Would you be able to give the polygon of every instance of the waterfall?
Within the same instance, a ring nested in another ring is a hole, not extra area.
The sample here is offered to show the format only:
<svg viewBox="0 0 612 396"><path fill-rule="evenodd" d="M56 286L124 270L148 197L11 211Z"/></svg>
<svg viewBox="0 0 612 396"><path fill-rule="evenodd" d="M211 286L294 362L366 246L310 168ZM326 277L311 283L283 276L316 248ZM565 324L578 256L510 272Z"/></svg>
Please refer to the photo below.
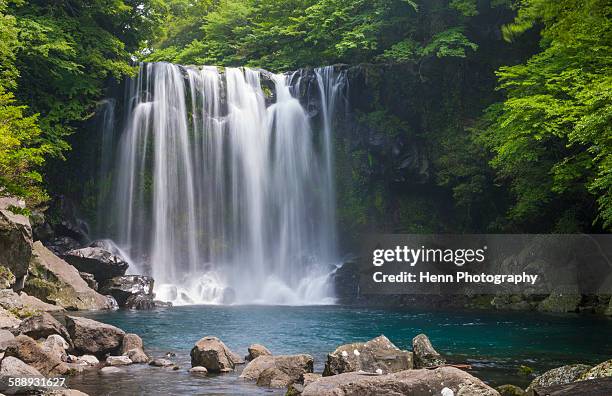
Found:
<svg viewBox="0 0 612 396"><path fill-rule="evenodd" d="M333 153L333 114L346 86L346 74L331 67L315 69L312 80L321 106L318 116L309 115L300 101L295 84L307 83L299 79L293 82L292 76L245 68L186 67L167 63L141 64L138 76L129 82L126 97L125 121L117 138L112 196L107 207L112 219L106 219L108 234L141 270L155 278L157 298L176 303L229 303L312 304L333 302L333 289L328 276L337 262Z"/></svg>

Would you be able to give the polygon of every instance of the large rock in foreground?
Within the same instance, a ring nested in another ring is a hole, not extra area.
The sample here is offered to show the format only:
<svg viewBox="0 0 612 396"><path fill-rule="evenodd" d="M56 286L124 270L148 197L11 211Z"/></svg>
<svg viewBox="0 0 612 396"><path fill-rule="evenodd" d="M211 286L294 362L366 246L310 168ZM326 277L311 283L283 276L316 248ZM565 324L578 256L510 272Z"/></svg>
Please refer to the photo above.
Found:
<svg viewBox="0 0 612 396"><path fill-rule="evenodd" d="M53 303L69 310L94 310L111 308L108 298L91 289L81 277L77 269L56 256L39 242L35 242L33 246L33 255L30 267L30 275L27 280L25 289L29 294L49 303Z"/></svg>
<svg viewBox="0 0 612 396"><path fill-rule="evenodd" d="M425 369L407 370L385 375L373 375L365 373L346 373L322 378L306 385L301 396L336 396L391 395L425 396L453 394L457 396L499 396L498 392L470 374L453 367L443 367L431 370ZM454 392L447 391L442 392L446 387Z"/></svg>
<svg viewBox="0 0 612 396"><path fill-rule="evenodd" d="M30 223L27 217L21 214L15 214L10 209L12 208L21 209L25 208L25 203L15 198L7 197L0 197L0 265L9 269L18 281L27 274L30 259L32 252L32 233Z"/></svg>
<svg viewBox="0 0 612 396"><path fill-rule="evenodd" d="M542 388L535 388L527 395L532 396L595 396L612 395L612 377L606 377L574 382L569 384L558 385Z"/></svg>
<svg viewBox="0 0 612 396"><path fill-rule="evenodd" d="M61 336L65 340L70 340L70 337L65 327L51 315L47 313L41 313L43 314L35 315L23 320L18 329L19 332L28 336L34 339L46 338L54 334Z"/></svg>
<svg viewBox="0 0 612 396"><path fill-rule="evenodd" d="M247 380L254 380L260 386L265 386L278 388L281 387L286 387L300 380L304 374L313 372L313 360L312 356L305 354L298 355L260 356L251 361L244 369L240 377Z"/></svg>
<svg viewBox="0 0 612 396"><path fill-rule="evenodd" d="M82 317L66 316L66 326L72 340L75 349L83 353L101 356L107 353L118 351L121 346L126 333L122 330L114 326Z"/></svg>
<svg viewBox="0 0 612 396"><path fill-rule="evenodd" d="M104 249L97 247L86 247L69 251L64 254L64 259L80 271L92 274L97 281L101 283L114 277L123 276L128 268L128 263L120 257Z"/></svg>
<svg viewBox="0 0 612 396"><path fill-rule="evenodd" d="M566 384L576 381L591 368L591 366L580 364L572 364L552 369L535 378L525 390L528 394L532 389Z"/></svg>
<svg viewBox="0 0 612 396"><path fill-rule="evenodd" d="M208 336L199 340L191 350L191 363L192 367L200 366L204 367L210 372L216 373L232 371L239 362L237 360L237 355L232 352L223 342L216 337Z"/></svg>
<svg viewBox="0 0 612 396"><path fill-rule="evenodd" d="M412 343L414 358L414 364L415 368L424 368L438 366L445 364L445 359L435 350L428 337L424 334L420 334L413 338Z"/></svg>
<svg viewBox="0 0 612 396"><path fill-rule="evenodd" d="M383 374L396 372L413 368L413 360L412 353L407 351L401 350L397 347L389 340L382 335L369 341L343 345L339 347L333 352L328 354L323 375L330 376L348 372L361 371L374 373L378 372Z"/></svg>
<svg viewBox="0 0 612 396"><path fill-rule="evenodd" d="M65 374L69 371L69 367L54 354L40 346L30 337L24 335L20 335L6 345L5 356L12 356L17 358L36 369L45 376L49 376Z"/></svg>

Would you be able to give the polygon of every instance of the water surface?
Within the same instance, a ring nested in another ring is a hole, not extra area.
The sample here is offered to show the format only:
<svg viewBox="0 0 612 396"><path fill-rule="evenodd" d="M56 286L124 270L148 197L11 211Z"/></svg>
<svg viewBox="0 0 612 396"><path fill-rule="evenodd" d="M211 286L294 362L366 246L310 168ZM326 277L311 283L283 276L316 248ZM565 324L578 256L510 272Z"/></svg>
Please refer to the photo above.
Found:
<svg viewBox="0 0 612 396"><path fill-rule="evenodd" d="M518 366L525 365L534 368L536 373L570 363L596 363L612 358L612 320L602 317L570 315L550 315L535 313L506 313L473 311L457 312L359 308L332 306L289 307L285 306L184 306L152 311L126 311L83 313L88 317L118 326L126 331L138 334L143 338L146 351L156 358L170 351L176 354L175 360L182 368L176 371L140 365L128 366L124 374L104 375L92 372L72 378L71 386L92 395L129 394L184 395L188 394L217 395L284 394L284 390L273 390L256 387L237 378L240 372L202 377L191 375L186 371L190 368L189 353L195 342L207 335L218 336L233 350L244 356L250 343L260 343L266 346L275 354L309 353L315 358L315 372L322 372L326 354L341 344L368 340L383 333L400 348L411 349L411 338L420 333L427 333L437 350L453 362L471 364L473 368L470 372L494 386L504 383L512 383L524 386L533 378L517 374Z"/></svg>

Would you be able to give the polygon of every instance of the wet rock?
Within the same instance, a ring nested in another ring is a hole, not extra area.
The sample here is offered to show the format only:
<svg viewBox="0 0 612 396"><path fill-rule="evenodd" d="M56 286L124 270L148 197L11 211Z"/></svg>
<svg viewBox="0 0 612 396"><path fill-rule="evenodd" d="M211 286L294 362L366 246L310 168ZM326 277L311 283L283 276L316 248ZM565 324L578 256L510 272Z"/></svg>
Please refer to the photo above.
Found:
<svg viewBox="0 0 612 396"><path fill-rule="evenodd" d="M412 339L412 344L414 359L414 368L424 368L438 366L445 364L445 360L433 347L428 337L424 334L420 334Z"/></svg>
<svg viewBox="0 0 612 396"><path fill-rule="evenodd" d="M208 371L205 367L201 366L195 366L197 367L193 367L190 369L188 371L193 374L207 374L208 372Z"/></svg>
<svg viewBox="0 0 612 396"><path fill-rule="evenodd" d="M312 356L304 354L298 355L260 356L248 363L239 377L248 380L255 380L258 386L279 387L286 387L293 383L297 382L302 378L305 373L312 373L313 369L313 360Z"/></svg>
<svg viewBox="0 0 612 396"><path fill-rule="evenodd" d="M95 365L99 364L99 361L96 356L92 355L83 355L77 358L77 363L81 363L89 365Z"/></svg>
<svg viewBox="0 0 612 396"><path fill-rule="evenodd" d="M124 308L130 309L141 310L150 310L155 308L156 306L152 295L146 295L136 294L138 295L133 295L128 298L125 303Z"/></svg>
<svg viewBox="0 0 612 396"><path fill-rule="evenodd" d="M149 365L157 367L166 367L175 366L175 363L172 361L168 359L161 358L157 358L150 361Z"/></svg>
<svg viewBox="0 0 612 396"><path fill-rule="evenodd" d="M147 354L146 354L142 348L133 348L123 353L123 355L128 357L133 363L148 363L150 359Z"/></svg>
<svg viewBox="0 0 612 396"><path fill-rule="evenodd" d="M345 396L372 395L444 395L443 391L444 387L449 389L446 393L461 396L499 396L499 393L472 375L453 367L442 367L435 369L428 369L406 370L384 375L373 375L365 373L353 372L324 377L305 386L302 395L307 396L332 396L341 395Z"/></svg>
<svg viewBox="0 0 612 396"><path fill-rule="evenodd" d="M122 373L123 371L123 370L115 366L108 366L101 368L99 371L100 374L115 374Z"/></svg>
<svg viewBox="0 0 612 396"><path fill-rule="evenodd" d="M153 300L154 306L157 308L168 308L173 306L172 302L167 301Z"/></svg>
<svg viewBox="0 0 612 396"><path fill-rule="evenodd" d="M16 198L8 197L0 197L0 266L8 268L17 280L24 277L27 273L32 252L32 233L30 223L28 217L24 215L15 213L10 209L15 208L18 210L25 208L25 202Z"/></svg>
<svg viewBox="0 0 612 396"><path fill-rule="evenodd" d="M66 328L58 321L54 317L47 313L42 313L37 315L24 319L18 328L19 333L24 334L34 339L46 338L54 334L58 335L70 343L70 336Z"/></svg>
<svg viewBox="0 0 612 396"><path fill-rule="evenodd" d="M136 348L143 348L143 342L141 338L141 337L136 334L131 333L127 333L123 338L121 348L121 353L125 353L129 350Z"/></svg>
<svg viewBox="0 0 612 396"><path fill-rule="evenodd" d="M66 316L66 326L72 340L75 349L84 353L96 355L101 355L118 350L122 343L125 333L124 331L114 326L106 324L90 319L80 317Z"/></svg>
<svg viewBox="0 0 612 396"><path fill-rule="evenodd" d="M108 294L112 295L120 306L124 306L129 298L137 295L148 296L152 297L154 281L151 277L139 275L125 275L112 278L106 281L101 286L99 291L103 294Z"/></svg>
<svg viewBox="0 0 612 396"><path fill-rule="evenodd" d="M230 351L223 342L216 337L208 336L199 340L191 350L191 363L192 367L199 366L203 366L209 371L214 373L232 371L236 364L235 360L237 355Z"/></svg>
<svg viewBox="0 0 612 396"><path fill-rule="evenodd" d="M87 284L91 289L98 291L98 283L95 279L93 275L93 274L85 272L78 272L81 277Z"/></svg>
<svg viewBox="0 0 612 396"><path fill-rule="evenodd" d="M612 359L601 363L591 368L580 376L578 380L586 380L600 378L612 377Z"/></svg>
<svg viewBox="0 0 612 396"><path fill-rule="evenodd" d="M56 389L49 391L44 394L46 396L88 396L87 394L78 390L74 389Z"/></svg>
<svg viewBox="0 0 612 396"><path fill-rule="evenodd" d="M41 347L30 337L24 335L20 335L8 343L5 352L5 356L12 356L21 360L25 363L35 368L41 373L46 376L60 375L69 372L69 367L51 352Z"/></svg>
<svg viewBox="0 0 612 396"><path fill-rule="evenodd" d="M260 356L271 356L272 354L266 347L260 344L253 344L248 347L248 355L243 359L246 361L250 361Z"/></svg>
<svg viewBox="0 0 612 396"><path fill-rule="evenodd" d="M528 393L533 389L537 387L546 387L554 385L568 384L577 380L591 368L591 366L580 364L572 364L550 370L539 376L534 379L527 388L526 391Z"/></svg>
<svg viewBox="0 0 612 396"><path fill-rule="evenodd" d="M118 366L129 365L133 363L132 361L129 357L125 356L108 356L105 361L107 365L112 366Z"/></svg>
<svg viewBox="0 0 612 396"><path fill-rule="evenodd" d="M101 283L111 278L124 275L128 267L128 263L120 257L104 249L96 247L86 247L69 251L65 253L64 258L68 263L72 265L80 271L93 274L95 279Z"/></svg>
<svg viewBox="0 0 612 396"><path fill-rule="evenodd" d="M323 375L326 376L336 375L342 373L357 371L364 371L374 373L378 370L383 374L401 371L413 368L413 360L412 353L407 351L401 350L385 337L381 335L369 341L343 345L339 347L333 352L328 354Z"/></svg>
<svg viewBox="0 0 612 396"><path fill-rule="evenodd" d="M527 395L525 391L521 388L517 386L509 384L499 386L495 389L500 393L500 396L525 396Z"/></svg>
<svg viewBox="0 0 612 396"><path fill-rule="evenodd" d="M108 299L89 287L79 274L78 270L52 253L39 242L35 242L33 246L33 256L30 265L30 274L26 280L25 291L29 294L49 303L57 305L69 310L110 309Z"/></svg>

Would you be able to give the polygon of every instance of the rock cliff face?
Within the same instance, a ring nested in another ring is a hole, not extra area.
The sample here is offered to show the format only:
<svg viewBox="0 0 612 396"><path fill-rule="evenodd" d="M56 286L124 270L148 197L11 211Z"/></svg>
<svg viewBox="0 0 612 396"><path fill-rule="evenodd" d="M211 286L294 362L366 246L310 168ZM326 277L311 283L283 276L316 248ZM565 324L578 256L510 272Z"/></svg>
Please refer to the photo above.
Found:
<svg viewBox="0 0 612 396"><path fill-rule="evenodd" d="M16 283L22 283L24 277L27 273L32 252L32 233L29 218L22 214L14 213L25 208L25 203L17 199L8 197L0 197L0 265L10 270L16 279L11 282L7 282L12 285Z"/></svg>

